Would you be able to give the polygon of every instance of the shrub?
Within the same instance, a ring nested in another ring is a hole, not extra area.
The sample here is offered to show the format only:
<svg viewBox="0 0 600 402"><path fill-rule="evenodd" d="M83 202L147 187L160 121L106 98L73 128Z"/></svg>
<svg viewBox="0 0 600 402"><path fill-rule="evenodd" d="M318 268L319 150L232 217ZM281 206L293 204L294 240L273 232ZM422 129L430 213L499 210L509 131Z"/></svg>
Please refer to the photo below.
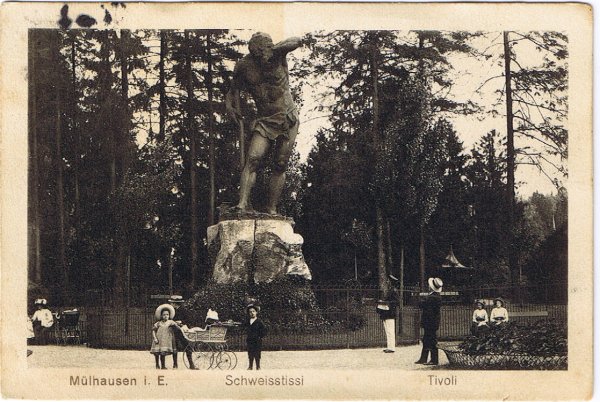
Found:
<svg viewBox="0 0 600 402"><path fill-rule="evenodd" d="M364 317L362 315L354 314L356 313L351 313L348 318L348 320L346 323L346 328L350 330L351 331L356 331L362 328L366 325L366 321Z"/></svg>
<svg viewBox="0 0 600 402"><path fill-rule="evenodd" d="M505 324L498 327L492 327L488 333L478 337L470 337L459 345L459 348L466 353L471 354L486 354L521 353L539 356L559 354L567 353L567 329L566 325L548 321L540 321L533 324L518 324L511 322Z"/></svg>
<svg viewBox="0 0 600 402"><path fill-rule="evenodd" d="M309 282L299 278L281 278L268 283L250 284L240 282L228 284L209 283L201 289L181 307L181 317L197 325L203 322L207 311L210 308L217 311L222 322L230 319L242 323L246 317L246 306L250 301L261 306L260 316L271 332L286 331L292 330L301 331L320 326L326 322L322 315Z"/></svg>

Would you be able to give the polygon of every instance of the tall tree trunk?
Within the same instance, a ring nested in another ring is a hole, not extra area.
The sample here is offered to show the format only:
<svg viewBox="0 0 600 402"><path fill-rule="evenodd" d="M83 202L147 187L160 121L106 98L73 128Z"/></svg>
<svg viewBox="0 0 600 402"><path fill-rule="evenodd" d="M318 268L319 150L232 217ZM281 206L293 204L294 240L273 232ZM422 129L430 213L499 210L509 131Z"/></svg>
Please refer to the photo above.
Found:
<svg viewBox="0 0 600 402"><path fill-rule="evenodd" d="M187 127L190 139L190 182L191 194L190 199L191 231L192 236L191 243L191 284L194 288L197 284L198 250L198 223L197 204L198 190L197 186L196 145L196 136L193 111L192 110L194 95L193 88L191 58L192 46L189 31L186 30L184 34L186 43L188 47L185 59L185 63L187 80L186 84L187 94L187 117L188 125Z"/></svg>
<svg viewBox="0 0 600 402"><path fill-rule="evenodd" d="M386 251L387 263L388 273L392 273L393 271L393 259L392 250L391 233L391 229L390 220L386 218L386 229L385 233L386 237Z"/></svg>
<svg viewBox="0 0 600 402"><path fill-rule="evenodd" d="M514 284L518 283L518 271L516 253L514 241L514 220L515 198L515 161L514 138L512 100L511 63L509 39L509 33L505 30L503 34L504 46L505 82L506 92L507 133L507 190L508 214L508 227L507 232L509 265L511 277L511 282Z"/></svg>
<svg viewBox="0 0 600 402"><path fill-rule="evenodd" d="M165 71L164 66L167 50L167 46L166 33L163 29L160 32L160 47L159 70L159 133L158 142L163 141L165 138L166 104L165 76Z"/></svg>
<svg viewBox="0 0 600 402"><path fill-rule="evenodd" d="M419 272L420 286L422 290L426 290L425 277L425 256L424 233L424 223L421 221L420 228L419 257ZM424 48L424 40L423 36L419 36L419 44L418 46L419 52L418 73L419 77L423 84L425 84L426 80L424 58L423 52ZM420 130L424 128L419 127Z"/></svg>
<svg viewBox="0 0 600 402"><path fill-rule="evenodd" d="M57 205L59 220L59 251L59 262L62 279L61 287L62 293L62 302L65 303L67 301L69 285L69 275L66 257L65 230L64 186L63 160L62 149L62 109L59 82L60 78L57 73L55 84L56 95L55 93L56 109L55 134L56 138L55 150L56 170L56 189ZM57 42L57 64L58 65L59 50Z"/></svg>
<svg viewBox="0 0 600 402"><path fill-rule="evenodd" d="M208 95L208 120L209 142L209 204L208 225L210 226L214 224L215 220L216 194L215 183L215 137L213 119L213 63L211 51L211 34L207 33L206 45L207 65L207 81L206 83Z"/></svg>
<svg viewBox="0 0 600 402"><path fill-rule="evenodd" d="M29 183L30 187L29 200L31 211L28 254L30 279L37 284L41 284L42 280L41 263L41 232L40 227L41 223L40 214L39 187L39 168L37 120L37 81L38 73L36 70L36 59L39 55L35 46L37 34L35 30L30 30L28 38L29 40L29 78L28 82L29 86L29 133L31 148L29 160Z"/></svg>
<svg viewBox="0 0 600 402"><path fill-rule="evenodd" d="M116 187L122 181L129 165L129 121L130 117L129 113L128 88L129 90L128 75L128 58L127 43L129 35L129 31L125 30L121 30L121 36L118 48L118 55L121 67L121 106L119 111L120 115L120 127L118 127L120 140L118 145L119 155L113 155L113 159L115 163L115 171ZM127 306L129 290L128 271L128 267L130 244L130 237L127 232L128 228L123 226L122 222L115 222L115 239L116 243L114 293L114 301L116 306Z"/></svg>
<svg viewBox="0 0 600 402"><path fill-rule="evenodd" d="M420 233L419 256L419 263L420 281L420 285L422 290L426 290L425 271L425 263L426 265L425 256L425 248L424 229L424 225L421 225L420 229Z"/></svg>
<svg viewBox="0 0 600 402"><path fill-rule="evenodd" d="M386 260L384 242L384 223L383 212L380 206L376 206L376 220L377 242L378 285L383 299L387 299L389 292L389 279L386 270Z"/></svg>
<svg viewBox="0 0 600 402"><path fill-rule="evenodd" d="M384 244L384 219L383 210L376 196L375 202L376 214L377 250L378 286L382 298L388 298L390 287L389 279L387 275L385 249ZM379 123L379 102L378 79L378 49L376 43L371 43L372 47L371 52L370 62L372 82L373 100L373 124L372 128L373 146L375 155L374 159L376 166L381 157Z"/></svg>
<svg viewBox="0 0 600 402"><path fill-rule="evenodd" d="M404 244L402 243L400 247L400 261L399 284L399 297L398 306L399 304L398 313L398 333L402 335L403 329L403 316L404 310L403 312L404 302Z"/></svg>
<svg viewBox="0 0 600 402"><path fill-rule="evenodd" d="M99 99L100 103L100 107L103 111L106 120L101 123L104 130L108 131L107 135L109 143L109 152L110 156L109 167L110 191L111 193L115 191L117 183L116 175L117 171L116 165L117 161L116 151L118 148L118 140L117 131L114 124L108 121L108 115L112 114L113 110L106 110L110 107L108 102L111 95L112 71L110 62L109 31L102 31L100 36L101 40L100 47L100 61L101 65L99 73L100 89L100 94Z"/></svg>
<svg viewBox="0 0 600 402"><path fill-rule="evenodd" d="M404 299L404 268L405 264L404 249L404 244L402 243L400 247L400 261L399 286L400 290L399 294L400 298L399 304L401 309L403 307Z"/></svg>
<svg viewBox="0 0 600 402"><path fill-rule="evenodd" d="M122 98L121 123L120 149L119 168L120 168L117 172L119 180L117 184L122 181L124 175L126 174L130 164L130 153L131 149L130 132L130 127L131 119L129 105L129 98L128 94L129 86L128 76L129 62L128 60L129 56L127 47L130 34L130 31L122 29L119 49L121 61L121 94Z"/></svg>
<svg viewBox="0 0 600 402"><path fill-rule="evenodd" d="M80 169L81 147L81 134L78 125L78 96L77 87L76 64L77 31L74 30L70 32L72 41L71 46L71 66L72 104L71 116L72 120L71 129L72 127L71 137L76 138L75 145L75 157L73 162L74 184L74 212L76 229L76 233L79 235L81 211L80 210Z"/></svg>

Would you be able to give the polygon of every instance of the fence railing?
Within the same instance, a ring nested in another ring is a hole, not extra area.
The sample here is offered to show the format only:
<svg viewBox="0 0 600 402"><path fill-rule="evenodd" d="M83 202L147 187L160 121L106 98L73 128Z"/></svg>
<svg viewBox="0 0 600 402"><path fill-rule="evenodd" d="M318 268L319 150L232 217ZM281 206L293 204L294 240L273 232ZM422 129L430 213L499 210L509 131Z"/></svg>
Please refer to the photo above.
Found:
<svg viewBox="0 0 600 402"><path fill-rule="evenodd" d="M317 349L352 348L367 347L384 347L386 342L384 330L378 315L374 309L370 308L360 312L329 312L307 313L307 320L311 319L310 314L317 314L328 323L316 328L305 330L276 329L270 328L263 344L264 350ZM111 309L97 308L89 308L82 311L81 319L87 335L86 342L93 347L108 348L149 349L152 341L151 328L155 321L153 309L133 308L115 311ZM401 312L397 321L397 344L415 344L418 340L419 310L408 307ZM245 333L243 327L229 329L227 337L228 346L235 350L245 350ZM340 321L340 314L355 317L355 321Z"/></svg>
<svg viewBox="0 0 600 402"><path fill-rule="evenodd" d="M318 349L381 347L385 346L385 334L380 320L373 306L369 304L362 310L308 313L306 319L311 321L311 315L317 314L329 324L307 330L283 330L270 328L264 343L264 350ZM153 309L145 308L114 309L108 308L85 308L81 310L80 323L83 340L92 347L109 348L144 349L149 348L152 342L151 329L155 321ZM438 339L443 340L461 339L469 335L473 310L466 306L442 306L440 327L438 331ZM508 313L514 315L510 320L521 323L532 322L542 319L567 323L567 305L524 305L512 307ZM398 311L396 323L396 344L414 344L420 340L420 310L412 306L406 306ZM233 328L228 333L227 340L228 346L236 350L245 350L245 336L243 328Z"/></svg>
<svg viewBox="0 0 600 402"><path fill-rule="evenodd" d="M440 327L438 331L438 338L443 340L463 338L470 334L471 326L472 322L473 308L455 305L453 306L443 306L441 312ZM526 304L508 306L509 320L519 323L532 323L542 319L565 323L567 322L567 305L547 305Z"/></svg>
<svg viewBox="0 0 600 402"><path fill-rule="evenodd" d="M336 348L379 347L385 346L385 336L382 324L375 310L380 291L376 288L355 287L349 288L313 286L313 291L319 307L316 311L306 311L305 316L306 322L325 322L317 328L309 326L295 330L289 329L270 328L269 336L264 341L264 349L313 349ZM567 302L552 302L555 298L538 295L561 295L566 283L533 287L479 288L449 290L448 294L442 296L441 320L438 335L439 339L460 339L470 334L474 299L484 299L490 302L497 296L504 296L511 321L530 322L544 319L567 323ZM154 309L162 300L148 298L144 306L117 308L107 305L96 307L80 307L80 324L84 338L91 346L100 347L145 349L150 347L152 339L150 330L154 322ZM420 337L420 311L418 305L420 289L416 287L406 287L403 293L403 306L398 310L396 323L397 343L416 343ZM242 349L246 346L242 329L233 329L228 336L228 343L231 348ZM285 312L270 311L271 317L285 317ZM492 306L485 306L490 314ZM556 286L551 291L548 286ZM62 311L59 307L52 311ZM225 320L230 317L220 317Z"/></svg>

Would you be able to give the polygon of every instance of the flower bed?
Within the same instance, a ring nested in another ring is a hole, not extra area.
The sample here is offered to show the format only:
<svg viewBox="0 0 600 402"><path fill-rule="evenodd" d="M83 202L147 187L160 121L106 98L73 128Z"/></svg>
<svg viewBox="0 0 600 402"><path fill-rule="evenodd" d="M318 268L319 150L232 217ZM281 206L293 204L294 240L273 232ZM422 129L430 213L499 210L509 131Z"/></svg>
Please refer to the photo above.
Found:
<svg viewBox="0 0 600 402"><path fill-rule="evenodd" d="M505 353L501 354L489 353L483 353L477 354L465 352L460 349L456 346L450 346L443 349L448 358L450 365L457 368L470 369L478 369L513 370L526 369L549 370L567 370L567 354L545 355L534 355L523 353Z"/></svg>
<svg viewBox="0 0 600 402"><path fill-rule="evenodd" d="M534 324L524 325L509 323L493 328L488 332L476 337L470 337L459 345L442 348L446 354L451 365L458 368L493 369L530 369L553 370L567 369L567 330L565 325L546 321L541 321Z"/></svg>

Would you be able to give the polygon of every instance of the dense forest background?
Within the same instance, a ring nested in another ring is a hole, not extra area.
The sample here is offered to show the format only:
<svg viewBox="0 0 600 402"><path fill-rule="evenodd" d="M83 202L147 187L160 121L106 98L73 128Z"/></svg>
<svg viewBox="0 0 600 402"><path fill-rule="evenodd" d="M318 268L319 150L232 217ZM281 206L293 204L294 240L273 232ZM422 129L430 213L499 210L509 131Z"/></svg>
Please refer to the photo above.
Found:
<svg viewBox="0 0 600 402"><path fill-rule="evenodd" d="M317 131L312 151L304 158L296 151L291 160L280 212L295 219L296 229L305 239L303 250L316 284L361 284L389 288L388 273L401 278L404 285L422 285L427 274L437 274L450 248L463 264L474 269L455 286L493 286L561 282L567 280L567 193L563 185L567 175L567 38L558 32L540 32L339 31L308 34L301 54L289 54L292 92L300 108L316 110L328 121ZM219 204L237 202L241 150L249 137L225 115L224 100L235 63L247 50L248 32L220 30L33 30L29 34L29 296L45 296L56 306L95 300L124 306L141 295L163 292L169 287L188 294L209 281L211 272L205 242L206 228L217 221ZM504 74L486 77L481 86L496 85L494 102L485 105L455 100L452 62L458 57L491 61L502 67ZM492 116L503 123L492 131L476 133L480 140L467 150L453 122L457 116ZM533 165L555 185L554 193L517 197L516 192L523 182L514 177L520 165ZM269 172L268 164L254 189L258 200ZM250 98L241 104L250 122L253 110ZM533 64L529 52L538 54Z"/></svg>

